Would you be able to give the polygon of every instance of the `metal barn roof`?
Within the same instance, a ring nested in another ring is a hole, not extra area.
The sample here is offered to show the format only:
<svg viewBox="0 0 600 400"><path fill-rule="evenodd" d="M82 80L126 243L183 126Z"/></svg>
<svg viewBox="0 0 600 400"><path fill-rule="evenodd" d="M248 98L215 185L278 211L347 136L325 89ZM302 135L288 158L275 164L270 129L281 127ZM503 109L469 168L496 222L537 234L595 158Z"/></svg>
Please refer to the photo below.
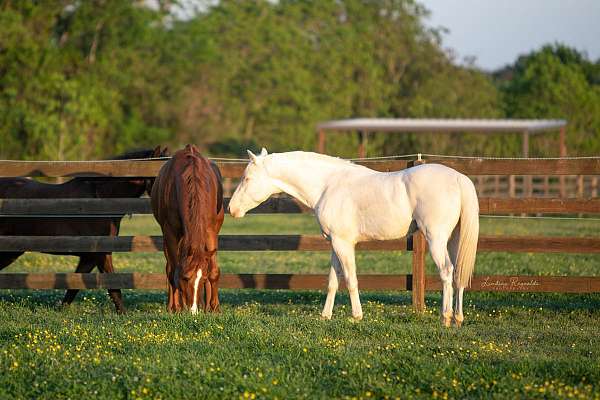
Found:
<svg viewBox="0 0 600 400"><path fill-rule="evenodd" d="M535 119L413 119L405 118L401 119L389 118L360 118L356 119L332 120L317 124L317 130L339 131L350 130L368 132L372 131L383 132L414 132L418 131L439 132L471 131L484 132L508 132L525 131L532 133L558 129L566 126L567 121L560 119L553 120Z"/></svg>

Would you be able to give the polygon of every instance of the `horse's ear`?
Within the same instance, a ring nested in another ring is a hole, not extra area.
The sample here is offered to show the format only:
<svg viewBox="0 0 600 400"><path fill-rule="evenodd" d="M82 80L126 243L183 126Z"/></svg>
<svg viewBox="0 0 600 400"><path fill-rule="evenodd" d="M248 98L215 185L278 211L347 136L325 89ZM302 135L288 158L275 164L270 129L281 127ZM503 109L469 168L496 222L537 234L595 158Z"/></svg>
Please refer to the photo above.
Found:
<svg viewBox="0 0 600 400"><path fill-rule="evenodd" d="M155 147L153 151L153 156L155 157L159 157L161 154L161 149L160 145L159 145Z"/></svg>
<svg viewBox="0 0 600 400"><path fill-rule="evenodd" d="M257 156L249 150L247 150L247 151L250 161L256 163L257 161Z"/></svg>
<svg viewBox="0 0 600 400"><path fill-rule="evenodd" d="M261 151L260 156L264 156L268 155L268 153L266 149L266 148L263 147Z"/></svg>

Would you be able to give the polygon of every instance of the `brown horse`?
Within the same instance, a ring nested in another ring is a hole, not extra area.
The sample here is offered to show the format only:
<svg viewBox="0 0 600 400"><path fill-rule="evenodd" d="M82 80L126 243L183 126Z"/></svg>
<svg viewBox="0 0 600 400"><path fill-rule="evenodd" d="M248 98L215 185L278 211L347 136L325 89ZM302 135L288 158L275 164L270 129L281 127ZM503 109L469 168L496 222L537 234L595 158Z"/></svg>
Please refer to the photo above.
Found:
<svg viewBox="0 0 600 400"><path fill-rule="evenodd" d="M142 196L146 192L150 192L153 179L135 178L82 178L73 179L61 184L48 184L25 178L0 178L0 198L35 198L39 199L58 198L133 198ZM0 217L0 235L57 236L118 236L122 215L97 217L76 217L48 216L31 218L15 217ZM47 254L79 256L79 262L75 271L79 273L89 273L97 266L101 273L113 273L112 253L67 253L51 252ZM167 149L158 148L132 152L113 158L115 160L153 158L167 155ZM0 270L13 263L24 252L0 252ZM117 312L125 312L120 289L109 289L108 293L115 305ZM63 305L71 304L79 291L75 289L68 289L62 301Z"/></svg>
<svg viewBox="0 0 600 400"><path fill-rule="evenodd" d="M201 302L205 312L219 312L218 283L220 272L217 262L218 234L224 221L223 192L220 172L217 166L202 156L194 145L187 145L184 149L177 152L161 169L152 189L151 199L153 212L162 229L166 262L166 272L168 280L168 310L174 313L188 307L193 314L197 313ZM200 295L199 290L204 287L204 300Z"/></svg>

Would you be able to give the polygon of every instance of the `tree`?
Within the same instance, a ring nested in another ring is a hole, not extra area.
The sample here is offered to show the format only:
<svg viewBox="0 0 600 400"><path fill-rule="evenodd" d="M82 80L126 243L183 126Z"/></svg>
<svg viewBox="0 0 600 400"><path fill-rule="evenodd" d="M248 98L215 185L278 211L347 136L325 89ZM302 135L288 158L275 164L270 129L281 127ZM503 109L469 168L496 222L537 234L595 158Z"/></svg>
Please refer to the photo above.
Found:
<svg viewBox="0 0 600 400"><path fill-rule="evenodd" d="M559 44L545 46L538 50L519 58L513 66L501 74L506 80L499 82L504 100L504 106L507 116L515 118L563 118L568 120L567 137L567 145L570 155L596 155L600 150L600 86L598 80L599 63L592 63L583 55L576 50ZM546 156L557 156L556 145L556 138L545 136L538 138L533 155Z"/></svg>
<svg viewBox="0 0 600 400"><path fill-rule="evenodd" d="M174 63L182 60L168 57L170 32L163 22L165 15L146 7L141 7L134 1L115 0L44 2L25 0L16 2L5 1L0 9L0 113L2 120L0 131L2 157L57 159L92 158L104 157L132 146L147 146L167 140L170 131L176 130L178 121L174 117L186 67Z"/></svg>
<svg viewBox="0 0 600 400"><path fill-rule="evenodd" d="M186 108L188 137L209 142L226 140L229 146L234 139L241 143L251 141L277 150L314 149L315 125L322 120L354 117L465 116L478 117L499 115L498 93L488 77L473 69L455 66L450 56L441 49L438 31L426 29L422 22L427 10L412 0L393 1L325 0L238 1L224 0L184 24L191 30L204 32L210 39L214 58L208 59L198 67L197 78L187 92L188 99ZM398 136L378 136L370 145L373 154L414 151L427 145L419 135L407 141ZM332 135L328 147L336 155L355 156L356 139L353 135ZM453 149L449 141L445 141L435 151L444 152Z"/></svg>

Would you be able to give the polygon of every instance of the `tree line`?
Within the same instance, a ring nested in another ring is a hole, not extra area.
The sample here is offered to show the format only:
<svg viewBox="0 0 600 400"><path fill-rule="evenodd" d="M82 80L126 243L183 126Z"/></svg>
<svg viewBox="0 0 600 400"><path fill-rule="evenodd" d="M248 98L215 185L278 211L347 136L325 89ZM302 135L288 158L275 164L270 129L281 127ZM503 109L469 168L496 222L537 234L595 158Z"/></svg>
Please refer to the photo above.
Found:
<svg viewBox="0 0 600 400"><path fill-rule="evenodd" d="M600 62L562 44L551 44L519 58L512 64L494 73L481 72L472 64L458 63L443 46L443 31L426 27L427 10L415 0L267 0L209 2L184 16L173 12L177 2L162 0L153 5L143 1L110 0L72 1L1 0L0 5L0 157L6 159L84 159L105 158L134 147L194 142L211 155L239 156L248 148L267 147L273 151L315 148L315 125L323 120L360 117L527 118L565 118L569 120L567 143L571 155L595 155L600 151ZM413 134L405 135L375 135L369 144L369 156L421 152L449 154L511 156L520 155L520 135ZM332 135L327 150L342 156L354 156L357 142L355 135ZM533 137L531 156L557 156L556 134Z"/></svg>

